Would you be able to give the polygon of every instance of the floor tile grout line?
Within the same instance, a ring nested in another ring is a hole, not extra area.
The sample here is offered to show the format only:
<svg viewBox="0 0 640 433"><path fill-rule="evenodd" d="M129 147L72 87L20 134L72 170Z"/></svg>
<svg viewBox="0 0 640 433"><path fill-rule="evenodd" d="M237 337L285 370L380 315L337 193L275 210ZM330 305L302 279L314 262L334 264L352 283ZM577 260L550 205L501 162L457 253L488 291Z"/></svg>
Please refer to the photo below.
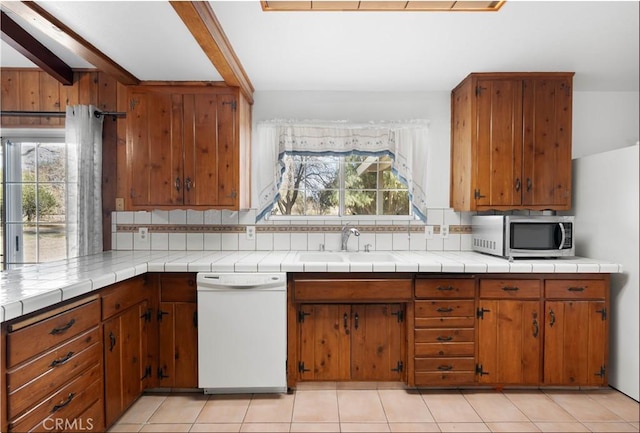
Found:
<svg viewBox="0 0 640 433"><path fill-rule="evenodd" d="M563 407L556 402L552 399L545 393L542 390L538 389L543 396L551 403L556 406L570 417L576 422L581 422L578 420ZM532 420L510 397L509 399L509 395L502 391L503 395L515 406L519 409L522 414L531 422L535 424L536 421ZM539 421L542 422L554 422L552 421Z"/></svg>

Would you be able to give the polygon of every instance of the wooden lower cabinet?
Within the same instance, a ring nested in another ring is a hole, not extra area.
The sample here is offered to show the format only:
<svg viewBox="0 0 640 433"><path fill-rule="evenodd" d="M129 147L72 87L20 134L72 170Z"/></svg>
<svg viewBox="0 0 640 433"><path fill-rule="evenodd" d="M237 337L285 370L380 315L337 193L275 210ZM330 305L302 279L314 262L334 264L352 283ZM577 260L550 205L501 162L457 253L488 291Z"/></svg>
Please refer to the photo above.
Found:
<svg viewBox="0 0 640 433"><path fill-rule="evenodd" d="M153 319L154 301L152 287L142 275L110 286L102 292L103 341L105 367L104 371L105 389L105 423L109 428L142 393L145 389L154 385L154 373L157 369L155 344L153 336L156 328Z"/></svg>
<svg viewBox="0 0 640 433"><path fill-rule="evenodd" d="M545 326L543 383L550 385L607 386L608 322L608 300L605 280L547 280L545 284Z"/></svg>
<svg viewBox="0 0 640 433"><path fill-rule="evenodd" d="M143 391L145 387L144 380L152 375L152 366L144 362L147 355L147 338L148 332L146 315L149 310L149 306L146 300L129 308L122 313L108 320L104 324L105 370L105 395L106 419L107 425L111 425L137 398Z"/></svg>
<svg viewBox="0 0 640 433"><path fill-rule="evenodd" d="M300 380L331 381L399 381L404 379L405 369L404 305L400 304L301 304L299 310L299 345L300 349L298 369Z"/></svg>
<svg viewBox="0 0 640 433"><path fill-rule="evenodd" d="M483 384L508 385L537 385L541 382L543 327L541 310L542 283L541 279L498 279L488 278L479 280L479 301L477 314L478 338L478 348L477 367L478 383Z"/></svg>
<svg viewBox="0 0 640 433"><path fill-rule="evenodd" d="M539 300L487 300L481 299L478 308L482 315L478 321L478 383L483 384L536 385L540 382L542 327Z"/></svg>
<svg viewBox="0 0 640 433"><path fill-rule="evenodd" d="M158 340L159 356L158 382L160 387L181 388L198 388L198 345L197 322L197 294L194 274L167 274L159 276L160 290L160 301L158 315L159 336Z"/></svg>

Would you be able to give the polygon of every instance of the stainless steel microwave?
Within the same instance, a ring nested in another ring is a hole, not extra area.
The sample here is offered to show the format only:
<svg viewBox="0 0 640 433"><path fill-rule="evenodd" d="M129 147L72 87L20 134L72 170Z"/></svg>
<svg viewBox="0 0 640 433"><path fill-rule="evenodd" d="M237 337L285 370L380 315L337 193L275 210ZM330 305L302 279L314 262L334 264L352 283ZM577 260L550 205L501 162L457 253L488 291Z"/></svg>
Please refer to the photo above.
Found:
<svg viewBox="0 0 640 433"><path fill-rule="evenodd" d="M574 216L549 216L477 215L472 217L472 240L473 250L506 258L547 258L571 256L575 256L574 233Z"/></svg>

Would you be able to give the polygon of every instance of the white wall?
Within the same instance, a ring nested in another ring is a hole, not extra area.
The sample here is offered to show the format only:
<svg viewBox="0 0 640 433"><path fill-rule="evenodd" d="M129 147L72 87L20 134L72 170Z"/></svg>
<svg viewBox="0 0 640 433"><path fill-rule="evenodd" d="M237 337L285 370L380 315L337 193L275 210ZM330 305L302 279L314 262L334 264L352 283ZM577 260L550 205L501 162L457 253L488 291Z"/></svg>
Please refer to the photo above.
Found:
<svg viewBox="0 0 640 433"><path fill-rule="evenodd" d="M639 118L640 92L574 92L573 105L573 159L588 155L633 145L638 141L639 131Z"/></svg>
<svg viewBox="0 0 640 433"><path fill-rule="evenodd" d="M639 259L639 145L623 148L575 159L573 163L573 207L576 225L576 254L621 263L624 273L611 275L609 384L637 400L639 399L640 371L640 335L638 318L640 314Z"/></svg>

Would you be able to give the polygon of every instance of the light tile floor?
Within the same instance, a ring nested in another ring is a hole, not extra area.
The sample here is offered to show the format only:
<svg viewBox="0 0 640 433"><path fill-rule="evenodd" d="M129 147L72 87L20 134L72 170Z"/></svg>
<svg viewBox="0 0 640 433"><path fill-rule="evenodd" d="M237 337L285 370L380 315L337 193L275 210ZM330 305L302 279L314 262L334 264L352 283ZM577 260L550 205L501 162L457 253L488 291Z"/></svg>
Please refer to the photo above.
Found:
<svg viewBox="0 0 640 433"><path fill-rule="evenodd" d="M332 383L302 386L292 395L205 395L197 393L167 394L145 394L112 427L110 432L490 432L639 432L640 406L636 401L613 389L593 390L450 390L413 390L396 388L348 389L349 385Z"/></svg>

